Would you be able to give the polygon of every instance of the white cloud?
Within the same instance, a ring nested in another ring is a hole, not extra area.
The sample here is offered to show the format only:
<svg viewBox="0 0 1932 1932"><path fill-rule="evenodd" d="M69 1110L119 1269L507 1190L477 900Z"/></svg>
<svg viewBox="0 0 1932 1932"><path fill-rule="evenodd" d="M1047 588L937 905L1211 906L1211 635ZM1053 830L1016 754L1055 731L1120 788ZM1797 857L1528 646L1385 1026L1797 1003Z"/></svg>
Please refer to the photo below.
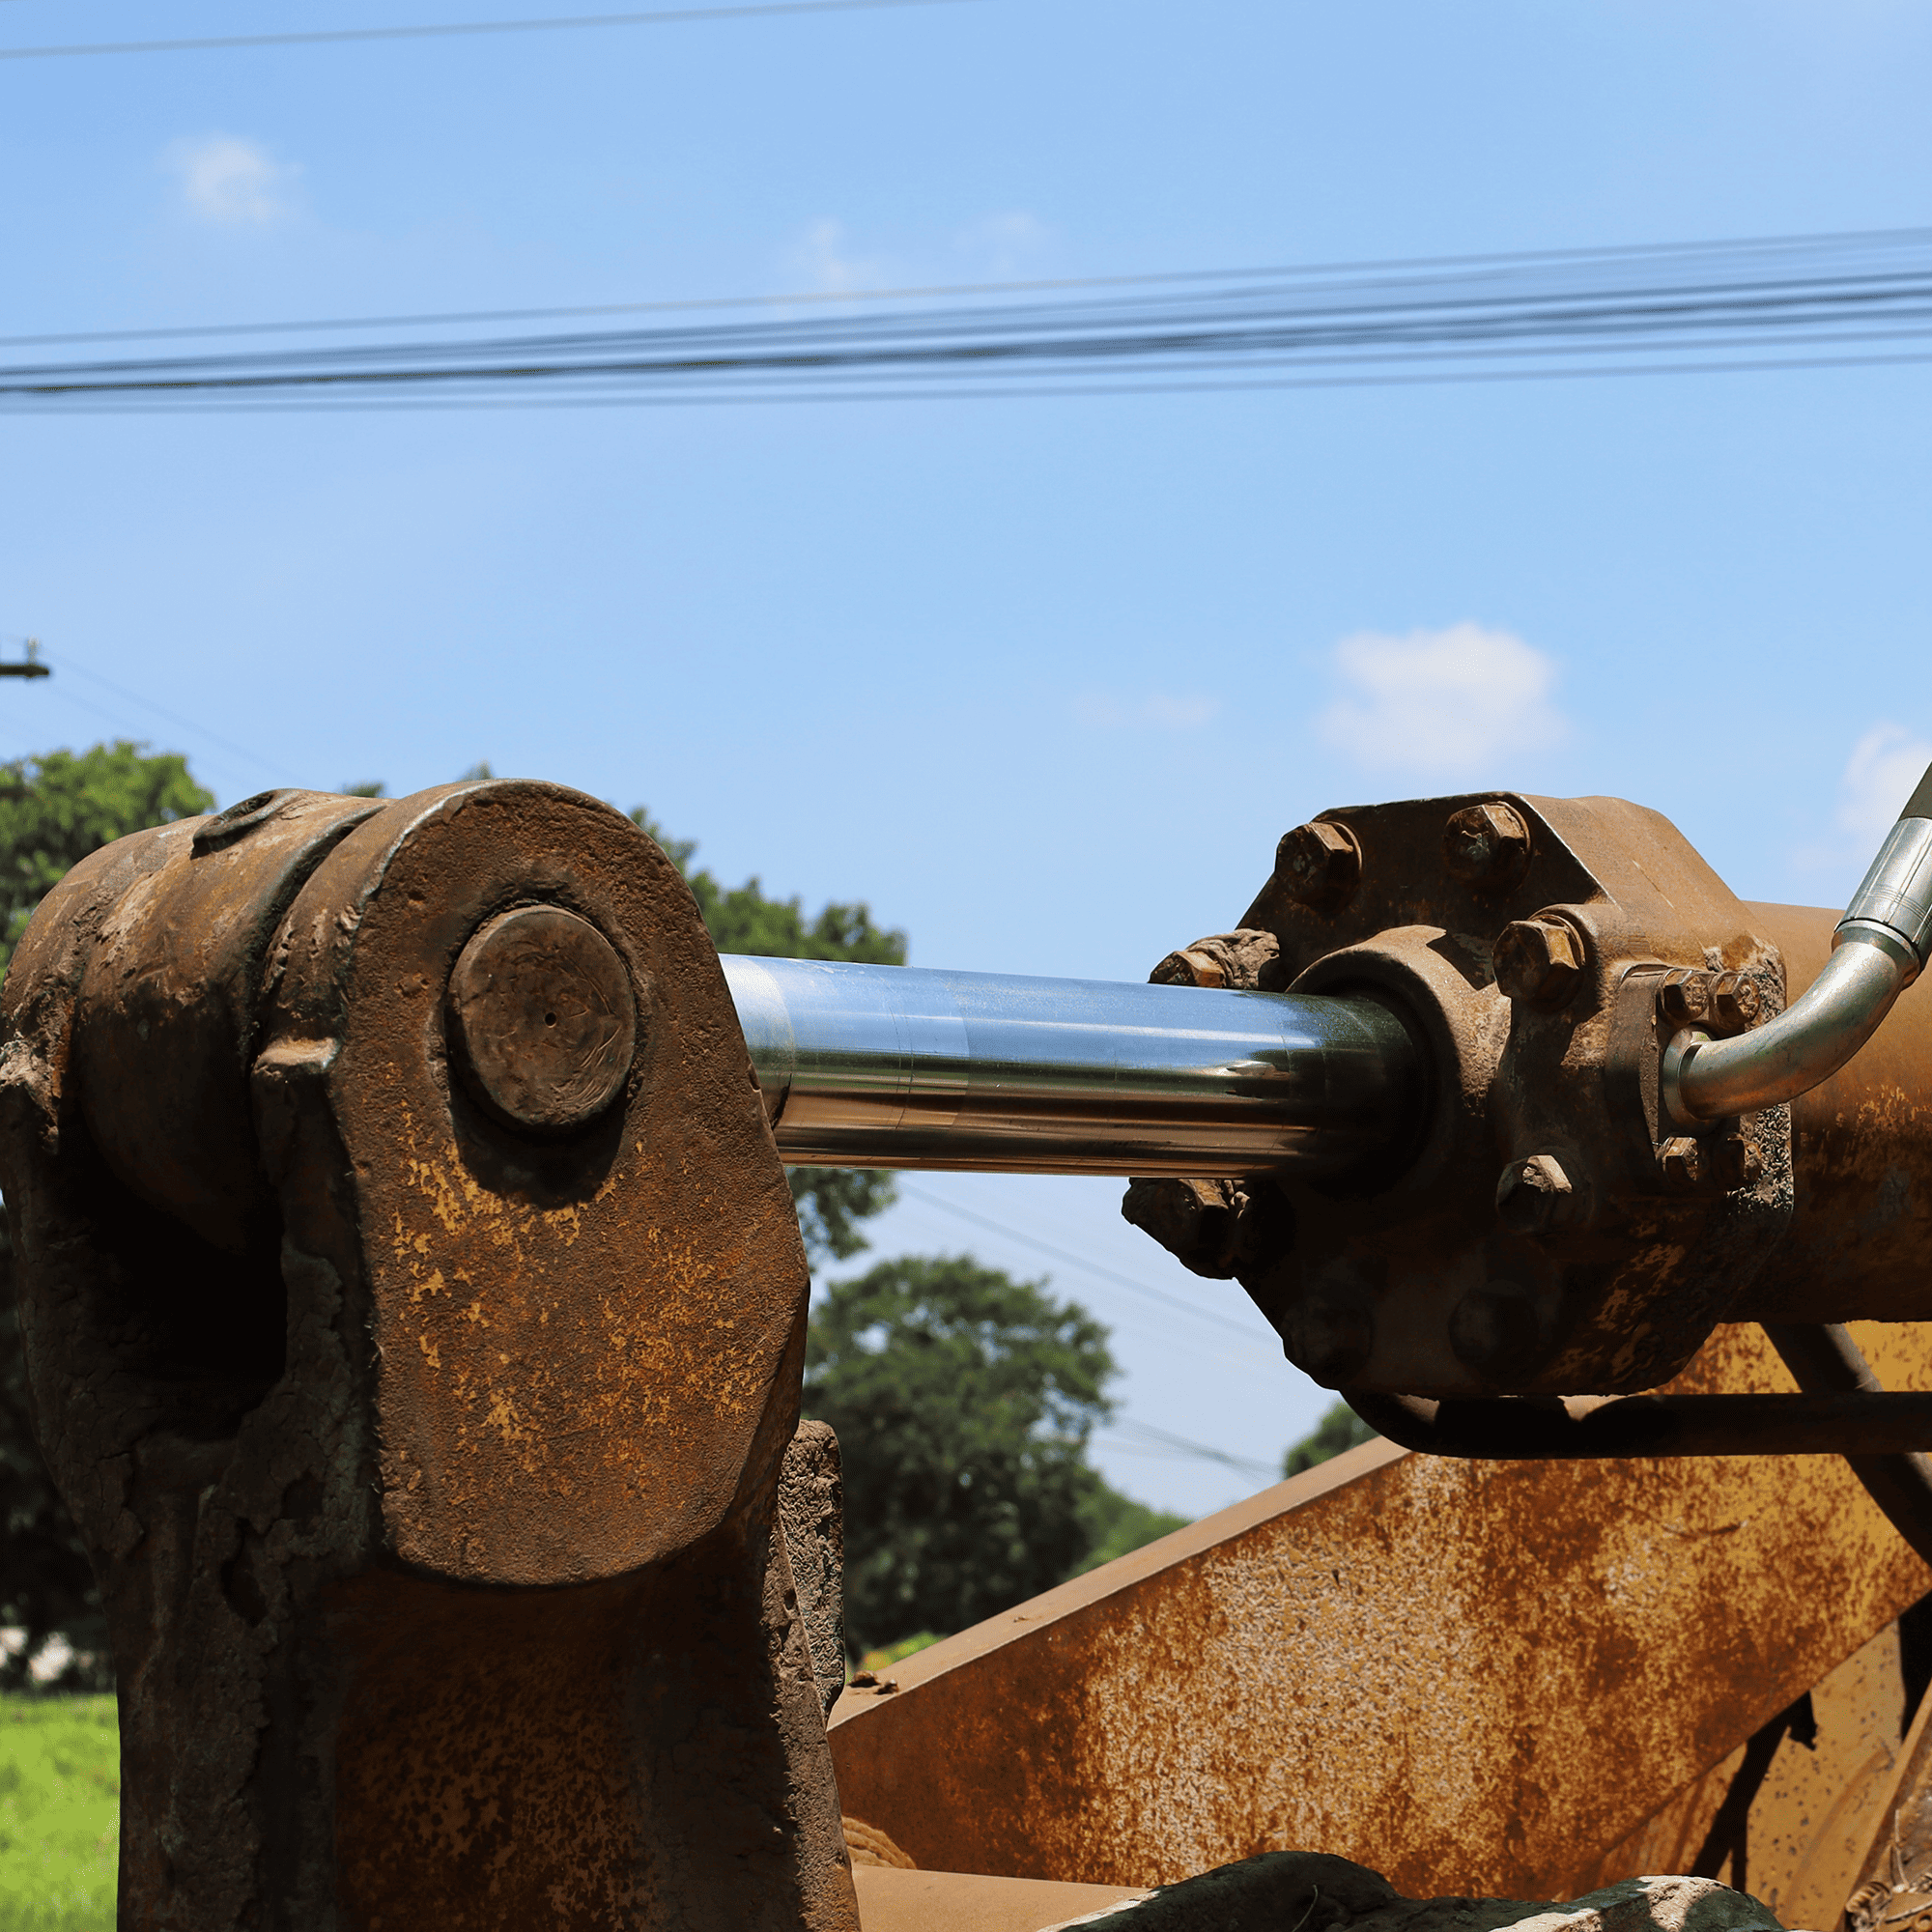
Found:
<svg viewBox="0 0 1932 1932"><path fill-rule="evenodd" d="M1888 831L1932 761L1932 746L1896 724L1884 723L1867 731L1853 748L1841 780L1836 821L1842 829L1874 846Z"/></svg>
<svg viewBox="0 0 1932 1932"><path fill-rule="evenodd" d="M885 279L879 261L859 257L849 251L843 223L828 217L811 222L792 254L797 270L812 292L841 294L881 286Z"/></svg>
<svg viewBox="0 0 1932 1932"><path fill-rule="evenodd" d="M1089 692L1075 700L1074 711L1078 723L1096 728L1150 727L1172 730L1197 729L1211 721L1221 708L1219 699L1197 695L1179 696L1154 693L1137 699L1124 699L1108 693Z"/></svg>
<svg viewBox="0 0 1932 1932"><path fill-rule="evenodd" d="M229 227L262 227L273 224L294 212L291 192L299 169L275 159L263 144L233 135L213 134L174 143L167 152L167 164L178 180L184 202L193 215L212 224Z"/></svg>
<svg viewBox="0 0 1932 1932"><path fill-rule="evenodd" d="M1349 693L1329 707L1319 721L1325 739L1371 770L1405 770L1435 777L1467 776L1492 781L1496 775L1485 769L1505 753L1548 748L1568 734L1568 723L1548 700L1557 674L1552 660L1512 634L1465 622L1435 631L1418 630L1400 637L1363 632L1335 645L1333 664Z"/></svg>

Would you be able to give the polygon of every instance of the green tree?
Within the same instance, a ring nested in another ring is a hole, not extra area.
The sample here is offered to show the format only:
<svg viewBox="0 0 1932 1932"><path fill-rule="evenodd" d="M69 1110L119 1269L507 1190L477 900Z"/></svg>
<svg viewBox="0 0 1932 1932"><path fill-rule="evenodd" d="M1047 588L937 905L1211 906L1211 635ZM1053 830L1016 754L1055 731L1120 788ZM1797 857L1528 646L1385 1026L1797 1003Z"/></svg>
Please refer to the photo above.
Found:
<svg viewBox="0 0 1932 1932"><path fill-rule="evenodd" d="M53 751L0 764L0 970L4 968L41 899L75 863L127 833L204 812L213 808L213 796L193 781L181 754L151 754L132 741L120 740L82 752Z"/></svg>
<svg viewBox="0 0 1932 1932"><path fill-rule="evenodd" d="M1086 1574L1188 1524L1190 1519L1173 1512L1159 1510L1117 1492L1102 1481L1085 1510L1086 1526L1092 1542L1085 1556L1078 1562L1072 1574Z"/></svg>
<svg viewBox="0 0 1932 1932"><path fill-rule="evenodd" d="M0 965L10 958L42 897L74 864L122 835L211 810L213 796L194 781L180 754L153 754L124 739L81 752L54 751L0 764ZM0 1229L0 1623L22 1629L26 1641L0 1668L0 1684L19 1683L57 1634L79 1655L68 1676L97 1683L105 1676L104 1624L89 1560L47 1471L33 1432L13 1283L13 1249Z"/></svg>
<svg viewBox="0 0 1932 1932"><path fill-rule="evenodd" d="M1312 1432L1289 1447L1283 1459L1283 1478L1294 1476L1360 1444L1377 1439L1377 1433L1344 1402L1337 1401L1326 1409Z"/></svg>
<svg viewBox="0 0 1932 1932"><path fill-rule="evenodd" d="M1091 1430L1112 1410L1105 1391L1116 1371L1102 1326L1082 1308L964 1256L895 1259L830 1287L813 1316L808 1350L805 1412L831 1424L840 1440L845 1491L845 1604L849 1643L856 1656L917 1632L957 1630L1051 1586L1081 1568L1106 1522L1105 1485L1086 1458Z"/></svg>
<svg viewBox="0 0 1932 1932"><path fill-rule="evenodd" d="M901 965L907 960L905 932L878 927L865 903L831 902L809 918L799 897L781 900L765 895L755 875L738 888L724 888L708 869L693 867L697 841L672 838L639 806L630 815L678 867L691 889L715 945L721 952ZM887 1171L802 1166L787 1171L806 1249L815 1267L827 1261L848 1259L867 1246L858 1224L891 1206L897 1190Z"/></svg>

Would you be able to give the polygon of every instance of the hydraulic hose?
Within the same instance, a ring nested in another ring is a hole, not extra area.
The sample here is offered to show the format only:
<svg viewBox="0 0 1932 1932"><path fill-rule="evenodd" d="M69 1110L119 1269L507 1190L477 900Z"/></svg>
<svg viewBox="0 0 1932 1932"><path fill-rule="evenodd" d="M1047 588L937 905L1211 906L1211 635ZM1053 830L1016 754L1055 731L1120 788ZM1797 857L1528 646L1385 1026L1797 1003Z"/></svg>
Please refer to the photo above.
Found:
<svg viewBox="0 0 1932 1932"><path fill-rule="evenodd" d="M1926 772L1885 841L1834 932L1833 952L1817 979L1787 1010L1752 1032L1719 1041L1693 1028L1680 1033L1665 1051L1662 1076L1662 1106L1673 1124L1683 1127L1750 1113L1786 1102L1821 1084L1855 1056L1932 954L1932 770Z"/></svg>

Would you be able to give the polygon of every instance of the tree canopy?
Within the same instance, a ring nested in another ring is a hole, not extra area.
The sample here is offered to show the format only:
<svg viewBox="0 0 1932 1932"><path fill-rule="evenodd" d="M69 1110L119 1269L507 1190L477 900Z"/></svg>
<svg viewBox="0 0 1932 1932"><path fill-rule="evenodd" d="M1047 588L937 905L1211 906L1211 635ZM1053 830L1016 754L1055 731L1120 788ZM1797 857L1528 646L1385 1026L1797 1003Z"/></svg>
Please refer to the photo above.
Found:
<svg viewBox="0 0 1932 1932"><path fill-rule="evenodd" d="M964 1256L895 1259L830 1287L813 1314L808 1346L805 1412L831 1424L840 1442L845 1487L845 1605L849 1643L856 1654L922 1631L952 1631L997 1612L1075 1574L1110 1524L1107 1488L1086 1458L1091 1432L1112 1409L1105 1388L1116 1373L1103 1327L1082 1308Z"/></svg>
<svg viewBox="0 0 1932 1932"><path fill-rule="evenodd" d="M3 970L41 899L75 863L126 834L212 810L214 797L191 779L185 757L174 753L152 754L132 741L119 740L82 752L53 751L0 764L0 966Z"/></svg>
<svg viewBox="0 0 1932 1932"><path fill-rule="evenodd" d="M1364 1442L1376 1439L1376 1433L1344 1402L1336 1401L1323 1413L1314 1430L1288 1448L1283 1461L1283 1478L1293 1477Z"/></svg>

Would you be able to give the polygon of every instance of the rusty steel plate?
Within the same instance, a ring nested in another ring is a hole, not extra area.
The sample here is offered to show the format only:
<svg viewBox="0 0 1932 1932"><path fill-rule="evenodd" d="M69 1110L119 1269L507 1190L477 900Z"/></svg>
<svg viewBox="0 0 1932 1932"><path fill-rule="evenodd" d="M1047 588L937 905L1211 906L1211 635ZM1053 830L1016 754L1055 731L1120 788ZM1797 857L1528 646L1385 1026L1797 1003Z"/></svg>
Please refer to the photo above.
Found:
<svg viewBox="0 0 1932 1932"><path fill-rule="evenodd" d="M1830 1458L1532 1463L1449 1462L1372 1443L900 1662L895 1695L841 1698L831 1730L842 1807L888 1832L921 1866L1122 1885L1159 1883L1272 1848L1328 1851L1371 1865L1411 1895L1574 1896L1607 1851L1925 1593L1932 1575L1893 1533L1843 1463ZM1788 1389L1792 1384L1757 1328L1722 1328L1677 1388ZM1859 1338L1889 1386L1932 1386L1932 1338L1918 1330L1870 1328Z"/></svg>

